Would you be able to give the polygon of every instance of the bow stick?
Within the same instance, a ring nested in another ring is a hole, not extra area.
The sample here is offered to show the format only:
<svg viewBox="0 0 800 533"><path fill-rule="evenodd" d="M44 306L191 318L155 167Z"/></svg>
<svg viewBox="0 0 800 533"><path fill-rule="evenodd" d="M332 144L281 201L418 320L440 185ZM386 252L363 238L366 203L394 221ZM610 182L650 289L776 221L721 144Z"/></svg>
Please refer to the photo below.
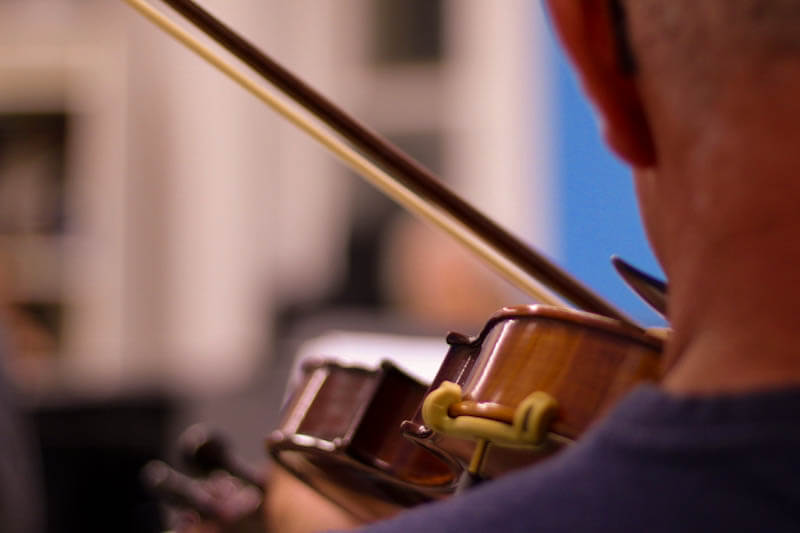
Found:
<svg viewBox="0 0 800 533"><path fill-rule="evenodd" d="M143 0L124 0L143 15L328 149L358 174L409 211L439 227L484 260L510 282L540 302L558 306L566 306L562 297L584 310L613 318L637 329L643 329L618 309L459 198L438 181L434 176L387 142L351 118L312 89L190 0L163 0L184 17L297 103L293 105L268 91L260 84L239 70ZM345 140L335 137L326 127L341 136ZM368 154L380 164L375 163L362 154Z"/></svg>

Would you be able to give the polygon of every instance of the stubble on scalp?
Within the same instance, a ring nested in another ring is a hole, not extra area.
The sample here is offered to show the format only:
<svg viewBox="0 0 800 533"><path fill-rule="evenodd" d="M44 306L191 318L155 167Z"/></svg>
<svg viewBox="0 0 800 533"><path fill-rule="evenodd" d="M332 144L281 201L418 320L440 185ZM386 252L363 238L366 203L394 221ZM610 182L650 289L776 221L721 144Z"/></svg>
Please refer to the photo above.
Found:
<svg viewBox="0 0 800 533"><path fill-rule="evenodd" d="M623 0L627 16L629 32L634 51L642 59L639 63L643 69L657 70L660 75L682 77L698 86L725 79L725 74L745 68L761 70L770 65L783 61L800 59L800 0Z"/></svg>

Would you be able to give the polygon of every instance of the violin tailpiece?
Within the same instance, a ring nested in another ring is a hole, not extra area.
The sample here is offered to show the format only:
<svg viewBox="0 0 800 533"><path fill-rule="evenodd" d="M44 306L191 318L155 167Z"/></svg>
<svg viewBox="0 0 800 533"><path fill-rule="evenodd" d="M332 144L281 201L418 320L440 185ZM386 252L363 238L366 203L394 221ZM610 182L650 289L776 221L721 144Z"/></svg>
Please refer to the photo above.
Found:
<svg viewBox="0 0 800 533"><path fill-rule="evenodd" d="M556 400L548 393L541 391L532 392L516 408L512 424L477 416L464 415L453 417L448 412L450 406L462 400L461 386L445 380L439 387L428 394L423 402L422 415L426 425L435 431L454 437L475 440L484 440L498 446L504 447L537 449L547 444L550 424L555 417L558 405Z"/></svg>

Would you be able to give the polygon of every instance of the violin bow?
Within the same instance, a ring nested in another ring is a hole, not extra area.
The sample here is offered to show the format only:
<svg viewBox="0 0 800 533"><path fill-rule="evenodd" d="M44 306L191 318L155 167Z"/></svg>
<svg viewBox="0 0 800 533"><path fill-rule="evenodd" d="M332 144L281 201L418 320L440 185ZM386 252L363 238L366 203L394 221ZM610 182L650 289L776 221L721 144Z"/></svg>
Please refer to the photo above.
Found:
<svg viewBox="0 0 800 533"><path fill-rule="evenodd" d="M358 174L409 211L440 228L485 261L511 283L542 303L565 307L565 299L579 309L612 318L639 330L644 329L624 313L450 191L433 174L381 137L349 116L309 86L191 0L162 0L170 7L288 97L295 105L276 95L225 60L144 0L124 0L161 29L172 36L325 147Z"/></svg>

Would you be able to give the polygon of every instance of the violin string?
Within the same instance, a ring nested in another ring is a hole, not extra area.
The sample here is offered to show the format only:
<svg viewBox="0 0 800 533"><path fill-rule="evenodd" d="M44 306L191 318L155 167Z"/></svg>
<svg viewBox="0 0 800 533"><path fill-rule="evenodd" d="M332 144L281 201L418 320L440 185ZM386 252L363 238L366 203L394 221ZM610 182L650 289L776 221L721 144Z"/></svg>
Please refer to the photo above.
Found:
<svg viewBox="0 0 800 533"><path fill-rule="evenodd" d="M465 225L444 211L424 201L382 169L330 133L318 122L312 121L310 116L268 91L264 87L218 55L193 36L143 0L123 0L146 18L191 50L326 148L366 180L412 213L438 227L484 260L508 281L528 294L540 303L561 307L569 307L566 302L497 251Z"/></svg>

